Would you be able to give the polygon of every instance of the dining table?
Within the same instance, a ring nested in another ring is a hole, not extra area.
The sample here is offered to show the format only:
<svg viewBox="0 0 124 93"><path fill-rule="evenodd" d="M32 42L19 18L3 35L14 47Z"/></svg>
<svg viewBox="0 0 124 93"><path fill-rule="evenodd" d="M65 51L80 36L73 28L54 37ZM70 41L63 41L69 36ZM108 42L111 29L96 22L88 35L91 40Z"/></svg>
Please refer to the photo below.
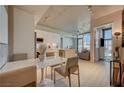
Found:
<svg viewBox="0 0 124 93"><path fill-rule="evenodd" d="M48 87L52 86L53 88L54 84L53 81L50 79L44 77L44 69L48 67L52 67L51 66L63 63L66 63L67 62L67 58L65 58L57 56L58 57L54 56L52 57L45 57L43 61L40 61L39 58L35 58L23 60L17 61L7 62L1 70L0 68L0 73L3 73L9 71L15 70L26 67L34 65L36 65L37 69L41 69L41 79L39 84L36 85L39 87Z"/></svg>

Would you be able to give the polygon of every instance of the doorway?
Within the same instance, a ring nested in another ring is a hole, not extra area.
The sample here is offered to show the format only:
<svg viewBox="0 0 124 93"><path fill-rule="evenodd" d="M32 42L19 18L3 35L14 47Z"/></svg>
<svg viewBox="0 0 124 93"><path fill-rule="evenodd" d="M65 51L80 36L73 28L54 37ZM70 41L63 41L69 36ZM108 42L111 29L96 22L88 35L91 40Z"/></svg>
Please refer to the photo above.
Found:
<svg viewBox="0 0 124 93"><path fill-rule="evenodd" d="M105 25L103 26L97 27L96 30L96 34L95 32L96 37L95 42L95 51L96 61L100 61L101 60L107 62L111 60L112 58L112 25Z"/></svg>
<svg viewBox="0 0 124 93"><path fill-rule="evenodd" d="M107 60L111 60L112 58L112 28L106 28L108 29L103 29L104 43L104 59Z"/></svg>

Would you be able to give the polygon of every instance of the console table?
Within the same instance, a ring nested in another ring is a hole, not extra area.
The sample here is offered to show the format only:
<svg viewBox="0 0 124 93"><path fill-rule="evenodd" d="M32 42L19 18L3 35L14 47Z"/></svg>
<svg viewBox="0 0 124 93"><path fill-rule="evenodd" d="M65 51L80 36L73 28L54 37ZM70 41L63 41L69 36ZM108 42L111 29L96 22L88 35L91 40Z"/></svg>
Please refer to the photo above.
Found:
<svg viewBox="0 0 124 93"><path fill-rule="evenodd" d="M111 60L110 63L110 85L121 86L122 86L121 82L122 78L122 65L120 60ZM118 79L118 74L119 76L119 83L118 85L118 80L116 80L116 83L115 80L115 74L116 74ZM116 66L115 67L115 65L116 65ZM116 69L116 72L115 71Z"/></svg>

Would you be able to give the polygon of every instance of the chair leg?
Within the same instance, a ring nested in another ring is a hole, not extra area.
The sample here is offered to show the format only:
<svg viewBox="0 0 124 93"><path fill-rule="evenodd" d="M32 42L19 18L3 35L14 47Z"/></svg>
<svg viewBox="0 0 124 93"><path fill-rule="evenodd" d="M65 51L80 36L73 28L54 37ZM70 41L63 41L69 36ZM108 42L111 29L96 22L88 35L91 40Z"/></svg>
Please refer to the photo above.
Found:
<svg viewBox="0 0 124 93"><path fill-rule="evenodd" d="M71 78L69 73L68 77L69 81L69 87L71 87Z"/></svg>
<svg viewBox="0 0 124 93"><path fill-rule="evenodd" d="M55 79L56 81L55 73L55 69L54 72L54 84L56 83Z"/></svg>
<svg viewBox="0 0 124 93"><path fill-rule="evenodd" d="M41 69L41 81L43 81L44 77L44 69Z"/></svg>
<svg viewBox="0 0 124 93"><path fill-rule="evenodd" d="M47 68L46 66L45 77L47 77Z"/></svg>
<svg viewBox="0 0 124 93"><path fill-rule="evenodd" d="M80 78L79 69L79 65L78 68L78 84L80 88Z"/></svg>
<svg viewBox="0 0 124 93"><path fill-rule="evenodd" d="M51 80L53 80L53 67L51 67Z"/></svg>

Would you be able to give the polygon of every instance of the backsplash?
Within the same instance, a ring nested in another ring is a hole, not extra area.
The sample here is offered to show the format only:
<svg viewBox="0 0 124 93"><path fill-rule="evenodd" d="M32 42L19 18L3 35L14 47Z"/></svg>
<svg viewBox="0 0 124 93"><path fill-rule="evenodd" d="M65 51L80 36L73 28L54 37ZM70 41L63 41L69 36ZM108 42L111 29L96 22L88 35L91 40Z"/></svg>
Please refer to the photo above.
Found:
<svg viewBox="0 0 124 93"><path fill-rule="evenodd" d="M0 69L5 65L8 59L8 45L3 43L0 43Z"/></svg>

